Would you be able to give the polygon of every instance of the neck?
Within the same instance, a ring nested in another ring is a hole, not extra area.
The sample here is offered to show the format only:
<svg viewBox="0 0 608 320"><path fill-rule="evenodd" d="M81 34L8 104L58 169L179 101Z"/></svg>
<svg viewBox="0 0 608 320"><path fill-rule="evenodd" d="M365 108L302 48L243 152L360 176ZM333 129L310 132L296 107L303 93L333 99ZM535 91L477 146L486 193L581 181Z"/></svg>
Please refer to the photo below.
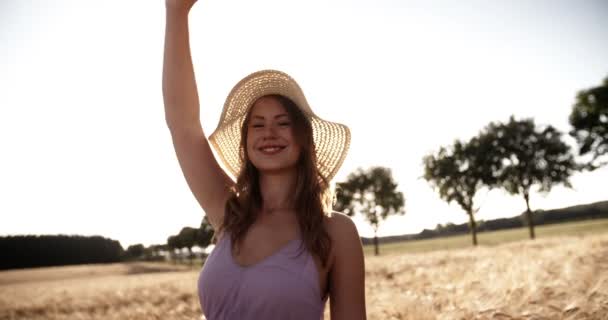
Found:
<svg viewBox="0 0 608 320"><path fill-rule="evenodd" d="M262 214L271 214L275 212L289 212L293 211L293 195L295 191L295 186L297 178L297 170L286 170L280 172L264 173L260 172L260 189L262 197Z"/></svg>

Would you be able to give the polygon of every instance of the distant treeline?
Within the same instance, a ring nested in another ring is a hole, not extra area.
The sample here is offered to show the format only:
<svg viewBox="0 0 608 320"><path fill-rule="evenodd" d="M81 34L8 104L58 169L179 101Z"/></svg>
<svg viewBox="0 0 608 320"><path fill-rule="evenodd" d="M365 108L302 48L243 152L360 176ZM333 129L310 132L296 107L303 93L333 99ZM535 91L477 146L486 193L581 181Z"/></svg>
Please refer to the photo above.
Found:
<svg viewBox="0 0 608 320"><path fill-rule="evenodd" d="M125 251L118 241L99 236L57 235L22 235L0 237L0 270L49 266L54 266L97 263L111 263L146 256L146 249L141 245L132 245ZM534 224L539 225L591 219L608 218L608 201L544 211L540 210L533 213ZM387 243L408 240L414 240L464 234L469 232L468 223L458 224L439 224L433 231L426 229L417 234L386 237L379 238L379 243ZM511 217L479 222L478 227L479 232L525 227L525 221L522 216ZM170 246L152 246L150 249L156 252L152 256L161 257L157 251L168 250L174 253ZM374 239L368 238L362 238L363 244L372 244ZM179 245L175 248L188 247L187 245ZM203 243L208 244L208 240Z"/></svg>
<svg viewBox="0 0 608 320"><path fill-rule="evenodd" d="M592 219L608 218L608 201L604 201L585 205L581 205L558 209L544 211L540 210L533 212L533 221L536 226L540 225L574 221ZM458 224L449 223L444 225L440 224L433 230L426 229L417 234L383 237L379 238L379 243L388 243L409 240L416 240L455 235L466 234L469 232L469 228L468 223ZM482 220L478 222L477 230L481 232L525 227L525 219L521 216L516 216L511 218L503 218L486 221ZM363 244L373 244L373 238L362 238Z"/></svg>
<svg viewBox="0 0 608 320"><path fill-rule="evenodd" d="M99 236L57 235L21 235L19 236L10 236L0 237L0 270L19 268L23 268L80 264L99 263L108 263L120 261L125 258L125 252L118 241Z"/></svg>

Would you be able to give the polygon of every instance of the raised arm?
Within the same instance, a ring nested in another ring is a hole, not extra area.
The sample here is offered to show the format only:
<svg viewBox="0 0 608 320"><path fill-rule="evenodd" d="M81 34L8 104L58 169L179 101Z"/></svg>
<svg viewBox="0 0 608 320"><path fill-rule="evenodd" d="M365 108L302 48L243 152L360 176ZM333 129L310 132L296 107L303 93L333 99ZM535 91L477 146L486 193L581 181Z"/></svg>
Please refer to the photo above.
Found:
<svg viewBox="0 0 608 320"><path fill-rule="evenodd" d="M162 85L164 102L166 123L169 128L177 157L182 170L191 191L207 215L212 226L217 230L222 221L224 213L224 206L228 196L228 188L233 182L220 167L212 153L211 149L201 126L199 100L190 51L188 24L188 14L196 0L166 0L166 22Z"/></svg>

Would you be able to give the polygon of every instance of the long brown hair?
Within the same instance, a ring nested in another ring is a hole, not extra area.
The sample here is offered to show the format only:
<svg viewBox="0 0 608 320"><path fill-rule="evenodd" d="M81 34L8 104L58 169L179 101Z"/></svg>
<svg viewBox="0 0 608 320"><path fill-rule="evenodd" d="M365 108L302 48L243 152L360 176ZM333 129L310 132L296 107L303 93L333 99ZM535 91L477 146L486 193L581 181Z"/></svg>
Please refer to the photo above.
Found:
<svg viewBox="0 0 608 320"><path fill-rule="evenodd" d="M326 214L330 214L331 206L331 196L327 179L317 170L317 162L311 122L291 99L280 95L266 95L278 100L286 111L292 123L292 128L296 142L300 147L300 154L297 165L297 179L293 201L296 209L297 218L304 244L309 251L319 256L323 266L327 264L331 247L331 240L323 222ZM248 157L246 145L247 137L247 130L251 116L251 107L243 122L241 129L240 156L242 165L236 183L231 189L231 193L226 203L223 222L218 232L227 231L230 235L233 249L238 250L238 246L248 230L255 221L262 206L262 197L259 182L259 172L251 162Z"/></svg>

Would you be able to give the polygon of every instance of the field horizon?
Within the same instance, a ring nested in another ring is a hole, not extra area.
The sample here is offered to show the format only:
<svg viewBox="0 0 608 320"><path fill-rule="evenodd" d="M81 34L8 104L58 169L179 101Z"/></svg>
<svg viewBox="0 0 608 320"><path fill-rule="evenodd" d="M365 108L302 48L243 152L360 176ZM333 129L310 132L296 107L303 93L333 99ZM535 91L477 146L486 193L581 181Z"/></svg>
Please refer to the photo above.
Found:
<svg viewBox="0 0 608 320"><path fill-rule="evenodd" d="M572 224L556 229L539 229L539 239L533 240L509 238L505 233L497 233L485 240L504 240L504 242L480 246L471 251L472 245L440 249L449 238L435 244L432 251L416 251L411 248L429 248L428 244L408 247L403 243L388 250L381 245L381 256L366 255L366 301L368 320L401 319L589 319L596 320L605 319L608 312L608 233L605 228L605 220L594 225ZM193 268L179 264L134 262L102 265L87 265L0 271L0 320L25 319L65 319L69 320L116 319L202 319L196 288L200 265ZM563 232L563 227L571 231L570 235L556 235L552 232ZM329 319L329 302L325 314L325 319Z"/></svg>
<svg viewBox="0 0 608 320"><path fill-rule="evenodd" d="M409 253L426 252L430 252L438 250L446 250L467 248L468 247L473 248L471 233L426 239L398 241L380 245L380 255ZM536 239L540 239L558 236L580 236L605 233L608 233L608 219L588 219L590 220L574 221L543 225L535 227ZM502 230L478 232L478 247L490 247L511 242L530 240L527 226L522 228L502 229ZM363 246L366 256L372 256L374 247L371 243Z"/></svg>

